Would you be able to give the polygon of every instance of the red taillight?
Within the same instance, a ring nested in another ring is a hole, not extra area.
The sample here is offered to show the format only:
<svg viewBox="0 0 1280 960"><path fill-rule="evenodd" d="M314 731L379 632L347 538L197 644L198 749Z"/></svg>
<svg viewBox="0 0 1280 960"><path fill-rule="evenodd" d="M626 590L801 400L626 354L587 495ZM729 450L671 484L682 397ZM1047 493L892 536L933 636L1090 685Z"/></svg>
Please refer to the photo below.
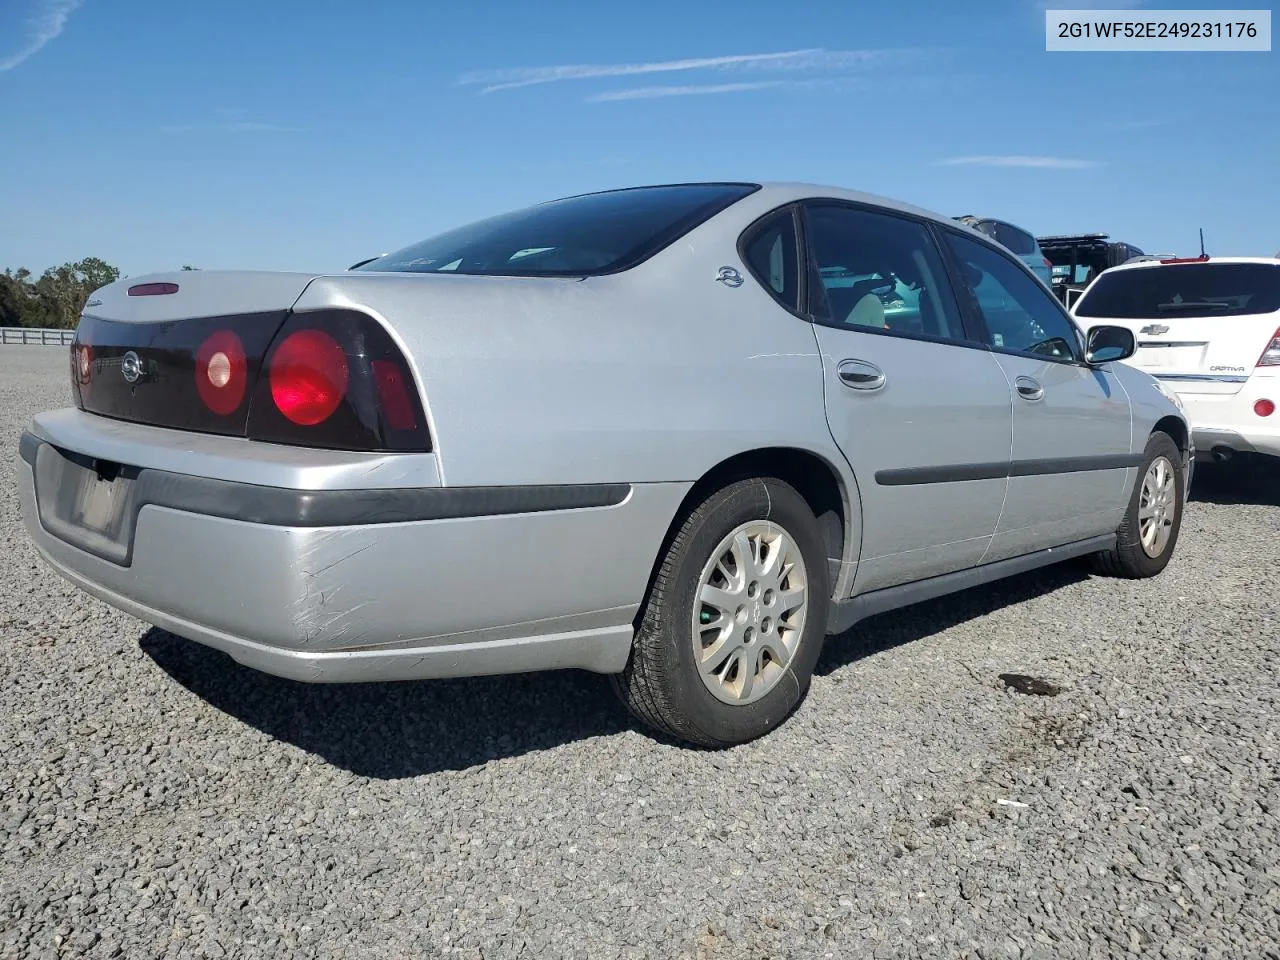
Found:
<svg viewBox="0 0 1280 960"><path fill-rule="evenodd" d="M1178 257L1161 259L1159 263L1166 264L1208 262L1210 257L1203 254L1197 257L1177 258Z"/></svg>
<svg viewBox="0 0 1280 960"><path fill-rule="evenodd" d="M338 409L346 393L349 373L346 355L341 345L330 335L317 329L304 329L291 334L281 343L272 360L269 373L271 393L276 408L292 423L304 426L313 426L324 421Z"/></svg>
<svg viewBox="0 0 1280 960"><path fill-rule="evenodd" d="M173 294L179 291L178 284L170 282L156 282L152 283L138 284L129 287L128 296L148 296Z"/></svg>
<svg viewBox="0 0 1280 960"><path fill-rule="evenodd" d="M195 375L197 390L204 404L215 413L226 416L238 409L246 393L248 382L245 350L239 337L231 330L220 330L209 336L201 346L196 356Z"/></svg>
<svg viewBox="0 0 1280 960"><path fill-rule="evenodd" d="M1277 329L1256 363L1256 367L1280 366L1280 329Z"/></svg>
<svg viewBox="0 0 1280 960"><path fill-rule="evenodd" d="M375 360L371 364L381 407L391 429L403 431L415 429L417 425L414 407L408 388L398 364L391 360Z"/></svg>
<svg viewBox="0 0 1280 960"><path fill-rule="evenodd" d="M83 343L78 345L76 352L76 369L78 376L78 382L83 385L89 383L92 369L92 346Z"/></svg>
<svg viewBox="0 0 1280 960"><path fill-rule="evenodd" d="M254 385L245 430L247 439L319 448L370 451L431 452L432 442L423 405L409 363L387 328L375 318L359 310L329 308L290 314L263 356L263 368Z"/></svg>
<svg viewBox="0 0 1280 960"><path fill-rule="evenodd" d="M1274 402L1268 399L1260 399L1255 403L1253 408L1256 415L1260 417L1268 417L1275 412L1276 406Z"/></svg>

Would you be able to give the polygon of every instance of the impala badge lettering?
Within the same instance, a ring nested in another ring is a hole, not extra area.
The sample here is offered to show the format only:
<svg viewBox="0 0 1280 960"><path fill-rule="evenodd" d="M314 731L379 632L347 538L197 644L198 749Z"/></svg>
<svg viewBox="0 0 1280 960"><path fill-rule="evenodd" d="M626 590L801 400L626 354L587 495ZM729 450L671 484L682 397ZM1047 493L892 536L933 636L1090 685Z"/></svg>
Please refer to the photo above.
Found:
<svg viewBox="0 0 1280 960"><path fill-rule="evenodd" d="M1168 332L1170 328L1167 326L1159 324L1150 324L1140 329L1140 332L1144 334L1155 335L1161 335Z"/></svg>
<svg viewBox="0 0 1280 960"><path fill-rule="evenodd" d="M140 358L136 352L130 350L123 355L121 362L121 372L127 382L131 383L135 383L141 375L142 371L142 363Z"/></svg>
<svg viewBox="0 0 1280 960"><path fill-rule="evenodd" d="M716 280L732 288L739 287L743 282L743 278L739 271L730 266L723 266L719 268Z"/></svg>

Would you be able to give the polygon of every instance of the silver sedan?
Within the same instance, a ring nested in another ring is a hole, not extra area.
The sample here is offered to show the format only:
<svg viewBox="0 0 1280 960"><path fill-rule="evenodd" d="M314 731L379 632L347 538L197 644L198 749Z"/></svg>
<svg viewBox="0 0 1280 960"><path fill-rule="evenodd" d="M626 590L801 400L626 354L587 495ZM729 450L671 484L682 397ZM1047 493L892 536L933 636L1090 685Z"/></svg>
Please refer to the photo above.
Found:
<svg viewBox="0 0 1280 960"><path fill-rule="evenodd" d="M761 736L781 723L803 698L824 641L863 617L1071 558L1091 557L1100 571L1133 578L1159 574L1174 552L1194 454L1182 408L1153 378L1121 362L1136 349L1130 330L1102 325L1084 334L1024 263L988 237L948 217L842 188L732 182L640 187L569 197L467 225L337 273L187 271L117 281L91 295L69 354L73 406L40 414L21 438L17 482L28 531L43 559L75 585L130 614L264 671L308 682L404 680L570 668L610 675L624 704L648 726L687 743L721 748Z"/></svg>

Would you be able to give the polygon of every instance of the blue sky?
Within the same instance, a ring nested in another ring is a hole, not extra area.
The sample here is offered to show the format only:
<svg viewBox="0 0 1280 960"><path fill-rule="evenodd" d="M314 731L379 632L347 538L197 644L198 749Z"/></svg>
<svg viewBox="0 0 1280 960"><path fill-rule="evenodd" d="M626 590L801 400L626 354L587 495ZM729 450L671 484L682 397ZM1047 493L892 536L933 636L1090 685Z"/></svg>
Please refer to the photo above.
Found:
<svg viewBox="0 0 1280 960"><path fill-rule="evenodd" d="M469 220L556 196L613 186L704 179L782 179L832 183L906 200L948 214L975 212L1004 217L1038 234L1098 230L1153 252L1195 253L1201 225L1211 254L1273 254L1280 250L1280 72L1275 53L1047 53L1040 0L881 3L649 0L642 4L579 0L539 3L487 0L274 0L167 3L139 0L1 0L0 5L0 97L9 109L0 139L0 267L25 265L37 271L55 263L99 255L131 275L183 265L333 270ZM1135 6L1134 0L1111 0L1094 6Z"/></svg>

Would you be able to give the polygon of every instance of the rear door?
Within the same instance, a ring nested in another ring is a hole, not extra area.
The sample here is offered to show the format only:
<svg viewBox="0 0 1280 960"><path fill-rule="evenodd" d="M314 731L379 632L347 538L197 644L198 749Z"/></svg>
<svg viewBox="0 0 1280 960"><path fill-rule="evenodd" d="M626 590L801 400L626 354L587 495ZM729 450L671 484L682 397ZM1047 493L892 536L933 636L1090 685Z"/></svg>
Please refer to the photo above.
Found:
<svg viewBox="0 0 1280 960"><path fill-rule="evenodd" d="M926 223L877 208L823 200L803 205L809 277L807 306L823 360L828 424L856 477L862 510L862 545L855 586L859 593L950 572L977 564L989 545L1005 494L1011 435L1011 399L1008 384L991 352L969 338L935 238Z"/></svg>
<svg viewBox="0 0 1280 960"><path fill-rule="evenodd" d="M984 560L990 562L1115 531L1119 522L1136 464L1129 397L1113 372L1084 365L1081 339L1066 312L1049 291L1001 248L949 229L944 233L969 310L983 328L981 334L1010 383L1013 398L1011 463L1007 497L992 544Z"/></svg>
<svg viewBox="0 0 1280 960"><path fill-rule="evenodd" d="M1204 261L1142 265L1104 272L1077 303L1073 312L1082 327L1113 323L1131 328L1139 347L1128 363L1166 382L1179 393L1231 395L1240 391L1280 327L1280 262L1218 262Z"/></svg>

